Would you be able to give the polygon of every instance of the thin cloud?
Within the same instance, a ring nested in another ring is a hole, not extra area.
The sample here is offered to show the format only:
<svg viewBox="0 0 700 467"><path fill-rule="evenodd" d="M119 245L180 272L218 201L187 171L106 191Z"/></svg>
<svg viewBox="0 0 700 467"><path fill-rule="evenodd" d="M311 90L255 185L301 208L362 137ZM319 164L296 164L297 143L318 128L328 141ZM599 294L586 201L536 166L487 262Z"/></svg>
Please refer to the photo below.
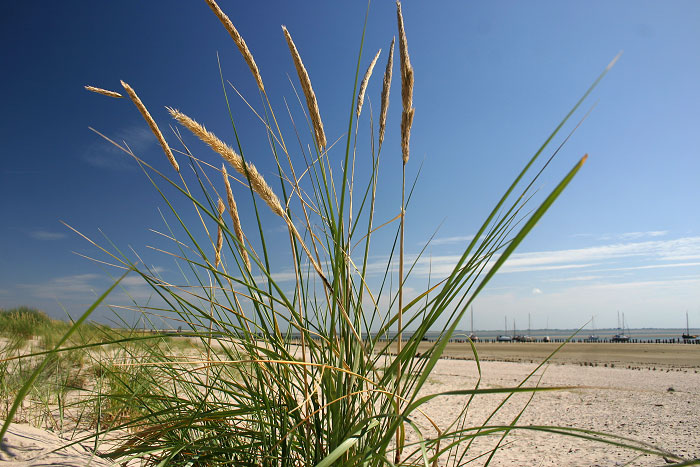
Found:
<svg viewBox="0 0 700 467"><path fill-rule="evenodd" d="M30 293L37 298L50 299L57 299L61 300L65 299L84 298L89 294L94 295L96 290L101 287L95 283L101 277L96 274L79 274L53 278L43 283L33 284L19 284L18 288L25 289L32 292Z"/></svg>
<svg viewBox="0 0 700 467"><path fill-rule="evenodd" d="M670 232L663 230L659 230L657 231L653 231L631 232L612 234L606 234L598 237L599 240L609 241L612 240L639 240L647 238L655 238L665 236Z"/></svg>
<svg viewBox="0 0 700 467"><path fill-rule="evenodd" d="M474 237L474 235L468 235L464 236L460 236L442 237L435 238L429 243L434 246L445 245L459 243L466 243L471 241Z"/></svg>
<svg viewBox="0 0 700 467"><path fill-rule="evenodd" d="M637 268L663 268L696 266L696 262L687 260L700 259L700 237L686 237L678 239L637 242L623 242L585 248L519 253L513 254L498 273L515 273L595 268L594 272L625 270L614 263L631 260L641 264L630 266L631 270ZM429 275L436 278L444 277L450 274L459 260L461 255L434 255L420 258L412 272L412 277L425 277ZM387 259L377 257L368 266L369 274L384 274ZM405 263L411 265L416 257L408 255ZM668 261L676 261L673 265Z"/></svg>
<svg viewBox="0 0 700 467"><path fill-rule="evenodd" d="M594 275L584 275L582 276L577 276L561 278L556 278L548 279L548 282L581 282L598 280L611 277L610 276Z"/></svg>
<svg viewBox="0 0 700 467"><path fill-rule="evenodd" d="M597 238L595 239L605 241L620 240L637 240L645 238L654 238L668 235L669 231L663 230L658 230L656 231L628 232L622 233L610 233L599 235L588 233L583 233L573 234L572 237Z"/></svg>
<svg viewBox="0 0 700 467"><path fill-rule="evenodd" d="M649 269L666 268L691 267L700 266L700 262L686 262L684 263L665 263L661 264L645 265L629 267L625 267L607 268L602 271L629 271Z"/></svg>
<svg viewBox="0 0 700 467"><path fill-rule="evenodd" d="M511 267L507 262L499 271L499 273L519 273L524 272L547 271L558 270L573 269L586 268L597 265L598 263L575 264L553 265L537 265L521 267Z"/></svg>
<svg viewBox="0 0 700 467"><path fill-rule="evenodd" d="M587 262L598 262L616 259L638 257L650 260L664 260L676 256L700 255L700 237L687 237L673 240L620 243L579 249L561 250L515 254L508 260L507 264L516 267L520 266L527 267L552 264L573 264Z"/></svg>
<svg viewBox="0 0 700 467"><path fill-rule="evenodd" d="M28 233L30 237L36 240L46 241L59 240L67 237L68 236L64 233L47 231L43 230L37 230Z"/></svg>
<svg viewBox="0 0 700 467"><path fill-rule="evenodd" d="M87 147L82 157L83 161L94 167L110 170L124 171L125 170L132 170L136 169L133 159L127 154L115 146L98 135L94 136L98 139ZM111 139L120 144L124 141L138 157L156 145L157 141L154 136L148 129L139 127L130 127L120 131Z"/></svg>
<svg viewBox="0 0 700 467"><path fill-rule="evenodd" d="M666 288L675 289L690 285L695 285L700 286L700 277L690 277L692 278L680 279L677 278L660 280L640 281L621 282L615 283L595 284L590 286L591 288L606 289L611 289L650 288Z"/></svg>
<svg viewBox="0 0 700 467"><path fill-rule="evenodd" d="M665 231L658 231L636 232L631 232L622 234L622 238L627 239L635 239L647 237L657 237L666 236L669 232L664 230Z"/></svg>

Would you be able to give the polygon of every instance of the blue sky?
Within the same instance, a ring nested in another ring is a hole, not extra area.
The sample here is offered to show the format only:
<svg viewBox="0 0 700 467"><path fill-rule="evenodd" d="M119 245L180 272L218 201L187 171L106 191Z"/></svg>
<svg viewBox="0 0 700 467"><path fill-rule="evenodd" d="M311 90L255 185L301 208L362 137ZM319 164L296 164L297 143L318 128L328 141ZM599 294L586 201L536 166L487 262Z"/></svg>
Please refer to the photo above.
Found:
<svg viewBox="0 0 700 467"><path fill-rule="evenodd" d="M416 82L411 157L407 168L410 179L424 165L407 218L407 253L415 256L439 225L439 231L407 286L414 291L447 272L509 182L603 68L622 49L624 55L575 119L597 102L596 108L558 156L538 186L545 194L585 152L591 156L582 171L475 304L476 328L500 328L505 314L523 324L531 313L534 327L576 328L595 314L597 327L615 327L619 310L633 327L679 327L689 311L691 323L700 326L700 183L700 3L688 1L548 2L408 2L403 7ZM134 87L165 131L171 123L163 106L178 107L230 142L232 138L218 73L217 51L221 58L224 76L258 104L254 79L224 30L203 2L50 2L38 6L11 0L0 5L1 78L4 90L0 148L0 308L24 304L40 307L55 316L78 313L110 284L109 271L73 253L98 256L94 248L59 223L61 219L92 238L105 234L122 249L134 248L164 273L175 268L171 260L146 251L159 241L148 229L163 229L158 210L163 204L134 163L87 130L89 125L116 139L126 141L139 156L165 171L169 167L155 139L131 104L85 92L85 83L120 91L120 78ZM356 2L220 2L250 46L277 112L286 116L285 98L300 117L287 75L297 82L280 26L288 26L311 76L330 141L344 136L365 6ZM376 117L387 48L396 29L394 2L377 0L371 5L362 69L380 47L384 49L367 92ZM263 129L239 98L231 101L246 150L268 179L275 171ZM400 182L399 89L395 79L382 167L383 187L397 187ZM400 191L385 189L377 216L387 221L399 211ZM149 292L133 277L126 284L137 299L146 300ZM379 248L371 258L377 265L386 260ZM242 224L252 225L252 212L242 212ZM370 131L364 112L359 131ZM218 164L213 154L201 151L204 158Z"/></svg>

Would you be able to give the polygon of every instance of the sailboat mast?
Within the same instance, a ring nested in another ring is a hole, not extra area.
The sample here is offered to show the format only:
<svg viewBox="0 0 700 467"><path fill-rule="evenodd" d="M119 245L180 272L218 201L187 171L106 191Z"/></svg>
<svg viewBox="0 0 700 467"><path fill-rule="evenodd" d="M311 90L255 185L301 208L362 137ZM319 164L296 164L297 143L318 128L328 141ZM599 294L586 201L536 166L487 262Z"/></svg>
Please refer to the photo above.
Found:
<svg viewBox="0 0 700 467"><path fill-rule="evenodd" d="M471 326L470 333L473 335L473 305L471 308Z"/></svg>

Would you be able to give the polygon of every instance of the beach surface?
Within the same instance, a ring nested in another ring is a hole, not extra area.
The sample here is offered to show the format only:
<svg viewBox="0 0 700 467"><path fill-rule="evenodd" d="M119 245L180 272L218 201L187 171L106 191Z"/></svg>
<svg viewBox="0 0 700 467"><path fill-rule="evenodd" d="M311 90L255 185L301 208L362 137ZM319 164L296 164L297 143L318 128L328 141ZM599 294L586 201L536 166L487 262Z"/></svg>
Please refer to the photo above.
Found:
<svg viewBox="0 0 700 467"><path fill-rule="evenodd" d="M537 369L539 363L556 348L558 344L524 343L477 343L481 368L479 372L469 344L451 343L429 377L421 394L478 388L506 388L518 386L532 373L525 385L545 387L574 386L564 390L539 392L532 397L530 393L515 394L507 399L507 394L478 395L472 400L465 421L465 427L478 427L485 423L489 425L517 425L501 443L490 464L495 466L552 465L562 466L663 465L665 459L596 442L560 435L529 430L531 425L572 427L608 433L645 442L689 459L700 458L700 346L675 344L568 344L548 364ZM110 465L115 464L90 455L88 445L60 448L69 443L67 434L58 434L21 424L13 424L0 451L0 465ZM448 426L459 416L468 396L442 396L431 400L421 408L442 429ZM500 433L476 439L463 461L485 454L467 465L483 465L500 439ZM425 417L417 415L412 419L427 437L435 436L435 431ZM461 455L462 445L441 458L439 465L455 465L448 455ZM415 443L419 438L407 429L407 443ZM491 414L502 402L504 406L490 419Z"/></svg>
<svg viewBox="0 0 700 467"><path fill-rule="evenodd" d="M541 362L556 351L550 362L581 365L586 364L631 367L685 369L683 368L700 369L700 345L694 344L611 343L568 343L562 346L556 343L475 343L480 361ZM474 359L473 351L469 343L460 343L450 342L446 348L442 357L453 358ZM428 342L421 342L418 351L422 353L432 344Z"/></svg>
<svg viewBox="0 0 700 467"><path fill-rule="evenodd" d="M519 426L537 425L572 427L609 433L642 441L689 459L700 457L700 371L693 369L635 369L552 364L535 372L527 386L577 386L571 389L539 392L530 401L530 394L514 394L487 425L507 425L513 422L527 404L526 409L515 423ZM538 466L542 465L593 466L631 465L664 465L665 459L596 442L523 429L511 431L489 465L500 466ZM480 375L475 362L466 360L440 360L430 376L424 394L474 388ZM523 381L538 365L530 363L485 361L481 363L481 388L514 387ZM447 426L455 419L467 400L467 396L444 396L432 400L424 406L424 412L440 426ZM475 396L469 407L466 426L480 426L507 396L502 394ZM465 460L494 449L500 438L500 434L476 440ZM422 420L420 424L426 437L430 431L430 424ZM487 455L469 465L484 465ZM440 465L453 465L446 460Z"/></svg>

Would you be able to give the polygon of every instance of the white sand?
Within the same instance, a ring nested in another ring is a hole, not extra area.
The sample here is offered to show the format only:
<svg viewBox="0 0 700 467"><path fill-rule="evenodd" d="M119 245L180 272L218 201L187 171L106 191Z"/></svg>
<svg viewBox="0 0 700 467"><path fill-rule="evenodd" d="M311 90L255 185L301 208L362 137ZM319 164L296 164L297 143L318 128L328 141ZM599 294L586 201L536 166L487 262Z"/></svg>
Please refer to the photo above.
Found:
<svg viewBox="0 0 700 467"><path fill-rule="evenodd" d="M537 393L517 425L554 425L602 431L647 442L687 458L700 458L700 373L695 369L660 371L566 365L552 365L545 371L541 386L585 386L594 388ZM512 443L497 452L490 466L540 465L565 465L570 466L623 465L641 454L607 445L563 436L522 431L508 435L505 441ZM476 364L470 361L440 360L431 375L424 393L473 388L477 380ZM483 362L481 387L511 387L521 382L537 365L521 363ZM424 410L441 426L447 426L456 416L466 400L465 396L447 396L427 402ZM480 426L506 395L486 395L475 398L471 406L468 419L471 426ZM519 394L513 397L489 424L508 425L529 399L529 395ZM472 456L493 448L498 438L483 438L472 446ZM664 465L662 458L643 455L631 465ZM422 422L425 437L430 433L429 424ZM483 465L480 460L469 465Z"/></svg>
<svg viewBox="0 0 700 467"><path fill-rule="evenodd" d="M517 424L557 425L602 431L641 440L688 458L700 458L700 374L698 369L660 371L566 365L552 365L546 371L541 382L542 386L584 386L592 388L538 393ZM599 466L623 465L633 460L632 465L664 465L664 459L644 455L634 460L639 454L607 445L561 436L522 431L508 435L504 447L497 452L491 466ZM67 444L66 440L46 431L19 424L13 426L3 441L5 450L0 450L0 466L9 465L28 466L51 465L57 466L84 465L106 466L114 463L90 456L89 450L77 445L49 454L53 450ZM454 360L440 360L429 378L424 393L473 388L477 380L476 364L472 361ZM481 387L511 387L521 382L536 365L527 363L483 362ZM464 404L467 396L446 396L429 401L423 408L442 428L449 425ZM486 395L475 398L470 408L468 420L470 426L480 426L506 395ZM526 393L513 396L490 424L509 424L530 397ZM490 437L475 441L468 458L493 448L498 438ZM413 420L422 427L425 437L434 434L428 423L417 415ZM416 441L416 436L408 433L407 442ZM483 465L484 457L468 465Z"/></svg>
<svg viewBox="0 0 700 467"><path fill-rule="evenodd" d="M117 465L112 462L92 455L87 449L78 444L62 448L70 442L53 433L23 424L12 424L0 445L0 465L8 465L25 467L52 466L91 466L100 467Z"/></svg>

